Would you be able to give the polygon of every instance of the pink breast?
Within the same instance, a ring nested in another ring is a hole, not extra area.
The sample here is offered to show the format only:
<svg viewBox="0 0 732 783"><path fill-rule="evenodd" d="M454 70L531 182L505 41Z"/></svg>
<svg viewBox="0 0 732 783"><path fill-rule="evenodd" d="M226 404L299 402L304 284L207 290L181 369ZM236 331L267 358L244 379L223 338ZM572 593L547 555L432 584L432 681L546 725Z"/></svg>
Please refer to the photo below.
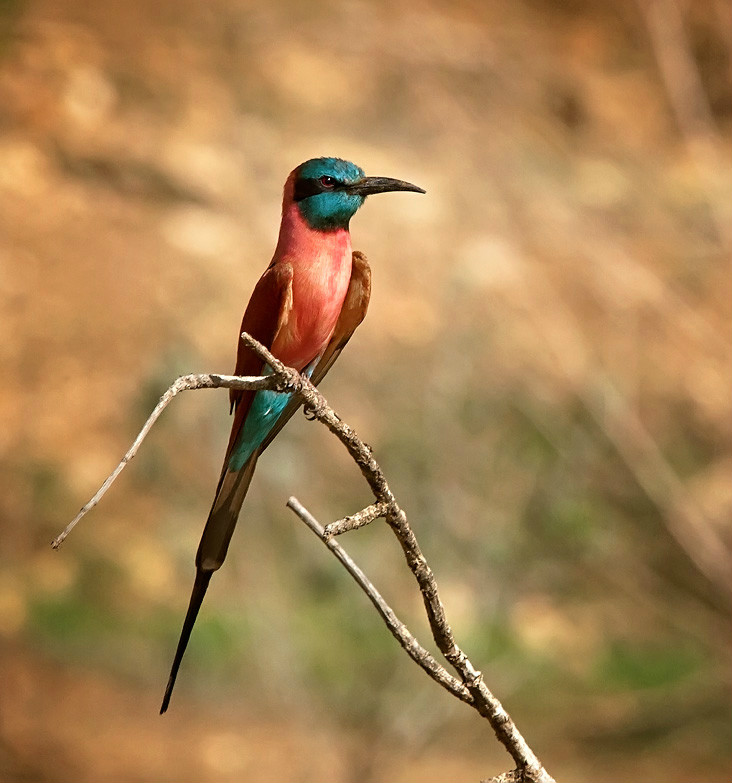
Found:
<svg viewBox="0 0 732 783"><path fill-rule="evenodd" d="M302 369L322 353L332 336L349 284L352 265L350 235L347 230L320 232L309 228L302 219L295 204L296 213L283 220L283 228L287 228L285 235L281 232L277 253L293 266L292 307L287 323L273 346L273 353L288 366Z"/></svg>

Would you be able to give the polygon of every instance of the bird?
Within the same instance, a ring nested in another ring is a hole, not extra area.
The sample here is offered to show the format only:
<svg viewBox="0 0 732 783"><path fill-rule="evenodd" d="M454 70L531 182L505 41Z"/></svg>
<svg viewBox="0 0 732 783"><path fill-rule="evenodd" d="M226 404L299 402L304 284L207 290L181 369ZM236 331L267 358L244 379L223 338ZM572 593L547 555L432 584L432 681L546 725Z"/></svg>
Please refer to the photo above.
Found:
<svg viewBox="0 0 732 783"><path fill-rule="evenodd" d="M397 191L425 192L421 187L394 178L367 176L357 164L335 157L318 157L303 162L289 174L284 186L281 223L273 258L255 286L244 314L239 332L248 332L284 364L297 370L317 385L324 377L366 315L371 291L371 270L363 253L351 250L350 221L369 195ZM235 415L219 481L195 559L196 572L193 588L159 714L166 713L185 650L213 573L222 566L259 457L299 406L290 393L267 390L250 391L230 389L230 412ZM239 339L235 371L236 376L264 375L272 370Z"/></svg>

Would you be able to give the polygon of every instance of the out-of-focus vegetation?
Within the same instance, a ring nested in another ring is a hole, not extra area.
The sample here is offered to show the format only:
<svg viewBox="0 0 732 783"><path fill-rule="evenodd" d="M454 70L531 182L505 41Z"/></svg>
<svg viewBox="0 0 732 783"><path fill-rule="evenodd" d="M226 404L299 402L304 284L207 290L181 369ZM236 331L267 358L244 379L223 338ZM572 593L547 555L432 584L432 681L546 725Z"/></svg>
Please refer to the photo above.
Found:
<svg viewBox="0 0 732 783"><path fill-rule="evenodd" d="M352 223L354 245L369 255L375 275L372 311L323 387L330 402L375 449L438 577L455 633L558 781L722 781L730 773L730 339L732 220L730 9L724 0L617 2L325 2L4 0L0 5L0 460L0 780L477 780L509 764L484 723L429 682L397 648L362 595L283 505L295 493L326 523L368 503L368 490L335 441L298 415L262 461L227 563L213 581L167 717L156 714L193 577L193 556L213 491L229 427L225 393L200 393L175 401L121 481L57 554L47 544L117 461L163 388L184 371L231 371L241 311L275 244L281 186L288 171L307 157L329 153L358 161L370 173L406 178L427 188L428 196L392 195L372 199ZM418 598L392 537L377 523L344 543L424 643L429 641Z"/></svg>

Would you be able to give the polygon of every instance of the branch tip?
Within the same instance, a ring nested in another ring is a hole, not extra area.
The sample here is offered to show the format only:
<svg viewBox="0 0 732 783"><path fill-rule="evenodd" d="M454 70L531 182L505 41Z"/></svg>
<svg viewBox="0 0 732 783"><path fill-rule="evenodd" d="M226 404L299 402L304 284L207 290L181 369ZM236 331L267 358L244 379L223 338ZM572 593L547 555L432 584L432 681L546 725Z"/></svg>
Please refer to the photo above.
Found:
<svg viewBox="0 0 732 783"><path fill-rule="evenodd" d="M506 711L486 686L480 673L456 644L442 605L435 580L404 512L398 504L380 467L372 457L372 450L333 410L308 378L281 362L247 332L241 332L241 340L272 369L273 373L260 377L245 377L204 374L181 376L164 393L126 454L90 500L51 544L56 551L74 527L102 498L124 468L136 454L145 438L165 408L180 391L222 387L247 390L272 389L291 392L309 414L323 423L342 443L368 483L377 502L324 528L294 496L286 504L313 532L342 564L367 595L392 634L411 658L435 681L459 699L473 707L490 722L496 736L513 758L517 768L514 773L505 773L495 781L513 781L512 774L523 783L554 783L524 739ZM427 650L423 648L400 620L366 576L335 539L337 535L366 525L384 516L401 545L408 566L414 575L423 598L434 640L443 655L452 665L460 677L456 678L443 668Z"/></svg>

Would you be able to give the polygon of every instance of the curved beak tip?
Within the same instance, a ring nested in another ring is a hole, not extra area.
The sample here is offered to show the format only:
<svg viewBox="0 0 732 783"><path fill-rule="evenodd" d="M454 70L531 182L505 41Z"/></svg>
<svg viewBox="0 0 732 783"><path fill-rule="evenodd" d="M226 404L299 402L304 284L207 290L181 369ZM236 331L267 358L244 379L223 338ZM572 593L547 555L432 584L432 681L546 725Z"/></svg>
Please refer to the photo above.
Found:
<svg viewBox="0 0 732 783"><path fill-rule="evenodd" d="M349 192L366 197L365 196L386 192L406 191L424 194L426 191L420 187L408 182L386 177L364 177L361 181L356 183L349 188Z"/></svg>

